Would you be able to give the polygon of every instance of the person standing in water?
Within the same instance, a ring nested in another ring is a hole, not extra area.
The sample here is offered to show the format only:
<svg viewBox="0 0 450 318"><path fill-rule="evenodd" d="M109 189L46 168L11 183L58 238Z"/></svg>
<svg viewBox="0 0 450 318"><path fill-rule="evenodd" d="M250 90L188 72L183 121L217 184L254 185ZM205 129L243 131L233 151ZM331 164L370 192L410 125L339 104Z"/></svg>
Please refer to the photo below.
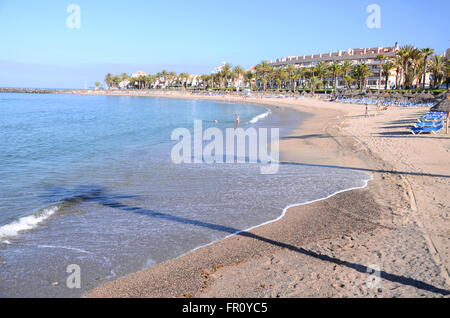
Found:
<svg viewBox="0 0 450 318"><path fill-rule="evenodd" d="M236 126L240 126L240 121L241 123L240 117L237 113L234 117L235 123Z"/></svg>

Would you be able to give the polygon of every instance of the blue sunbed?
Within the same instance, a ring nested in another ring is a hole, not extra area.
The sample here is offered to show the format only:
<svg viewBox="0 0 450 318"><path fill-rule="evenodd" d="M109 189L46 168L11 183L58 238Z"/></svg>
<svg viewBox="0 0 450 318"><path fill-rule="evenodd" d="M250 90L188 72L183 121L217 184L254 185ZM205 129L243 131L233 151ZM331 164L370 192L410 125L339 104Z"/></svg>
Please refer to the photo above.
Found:
<svg viewBox="0 0 450 318"><path fill-rule="evenodd" d="M417 127L426 127L430 126L432 127L439 126L444 124L444 121L440 120L441 121L433 121L425 122L415 123L414 126Z"/></svg>
<svg viewBox="0 0 450 318"><path fill-rule="evenodd" d="M436 117L445 116L445 114L439 113L430 113L423 116L424 117Z"/></svg>
<svg viewBox="0 0 450 318"><path fill-rule="evenodd" d="M422 122L437 121L443 120L446 117L444 116L434 116L430 117L423 117L419 119L418 118L418 122Z"/></svg>
<svg viewBox="0 0 450 318"><path fill-rule="evenodd" d="M426 132L434 133L435 134L444 128L443 124L438 126L431 126L412 128L411 131L414 135L419 134Z"/></svg>

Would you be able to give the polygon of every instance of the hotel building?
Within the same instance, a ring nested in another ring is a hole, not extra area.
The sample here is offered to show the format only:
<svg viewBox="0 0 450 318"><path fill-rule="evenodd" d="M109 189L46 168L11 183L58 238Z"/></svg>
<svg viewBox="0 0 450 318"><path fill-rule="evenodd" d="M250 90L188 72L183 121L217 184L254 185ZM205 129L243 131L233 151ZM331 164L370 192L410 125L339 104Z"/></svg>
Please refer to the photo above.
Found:
<svg viewBox="0 0 450 318"><path fill-rule="evenodd" d="M396 56L400 49L400 48L397 42L394 46L390 47L365 48L349 49L346 51L342 51L325 53L299 56L291 56L270 61L270 64L275 67L287 67L291 65L297 68L306 67L315 67L319 62L328 63L341 63L348 61L354 64L367 64L373 74L367 80L368 87L373 88L384 88L385 82L385 78L383 75L381 83L379 83L379 75L381 61L377 60L377 55L383 55L387 58L391 58ZM396 77L395 71L393 71L388 78L388 89L395 85ZM344 82L340 79L337 87L344 87ZM329 78L330 85L332 85L331 80L333 79Z"/></svg>

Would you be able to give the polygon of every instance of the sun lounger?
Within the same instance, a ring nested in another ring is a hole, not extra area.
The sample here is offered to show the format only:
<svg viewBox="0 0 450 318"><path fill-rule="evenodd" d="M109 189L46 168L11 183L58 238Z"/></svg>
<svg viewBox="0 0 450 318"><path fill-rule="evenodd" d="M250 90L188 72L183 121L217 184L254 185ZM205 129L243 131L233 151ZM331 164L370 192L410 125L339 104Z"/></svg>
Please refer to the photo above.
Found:
<svg viewBox="0 0 450 318"><path fill-rule="evenodd" d="M429 132L435 134L444 128L443 124L438 126L431 126L412 128L411 130L412 134L417 135L415 134L420 134L425 132Z"/></svg>
<svg viewBox="0 0 450 318"><path fill-rule="evenodd" d="M436 121L424 122L416 123L413 125L417 128L418 127L434 127L439 126L444 124L444 121L440 120L442 121Z"/></svg>
<svg viewBox="0 0 450 318"><path fill-rule="evenodd" d="M446 115L446 113L444 112L430 112L426 115Z"/></svg>
<svg viewBox="0 0 450 318"><path fill-rule="evenodd" d="M434 116L430 117L423 117L419 119L418 118L418 122L422 122L437 121L443 120L446 117L444 116Z"/></svg>

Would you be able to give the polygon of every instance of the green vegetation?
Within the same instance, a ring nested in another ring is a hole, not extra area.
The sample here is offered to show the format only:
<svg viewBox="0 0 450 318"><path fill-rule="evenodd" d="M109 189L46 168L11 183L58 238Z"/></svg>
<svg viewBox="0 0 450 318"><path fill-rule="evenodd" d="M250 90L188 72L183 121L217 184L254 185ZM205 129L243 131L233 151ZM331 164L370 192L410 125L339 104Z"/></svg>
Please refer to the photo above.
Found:
<svg viewBox="0 0 450 318"><path fill-rule="evenodd" d="M450 85L450 61L439 55L434 55L434 50L429 48L419 49L409 45L404 45L399 51L395 57L388 57L381 54L376 56L379 66L374 68L373 65L363 64L354 64L349 61L341 63L327 63L321 62L311 67L303 67L299 68L292 65L284 67L275 67L265 60L247 72L242 67L225 64L217 73L195 76L185 73L177 74L173 72L163 71L153 75L147 75L132 77L125 73L118 75L106 74L105 82L109 88L146 89L153 88L233 90L237 87L245 87L254 90L277 90L315 92L334 90L338 87L364 89L368 88L368 77L377 77L378 89L388 90L388 80L391 74L395 72L395 87L406 90L417 89L424 89L427 75L432 74L431 90L438 91L442 84Z"/></svg>

